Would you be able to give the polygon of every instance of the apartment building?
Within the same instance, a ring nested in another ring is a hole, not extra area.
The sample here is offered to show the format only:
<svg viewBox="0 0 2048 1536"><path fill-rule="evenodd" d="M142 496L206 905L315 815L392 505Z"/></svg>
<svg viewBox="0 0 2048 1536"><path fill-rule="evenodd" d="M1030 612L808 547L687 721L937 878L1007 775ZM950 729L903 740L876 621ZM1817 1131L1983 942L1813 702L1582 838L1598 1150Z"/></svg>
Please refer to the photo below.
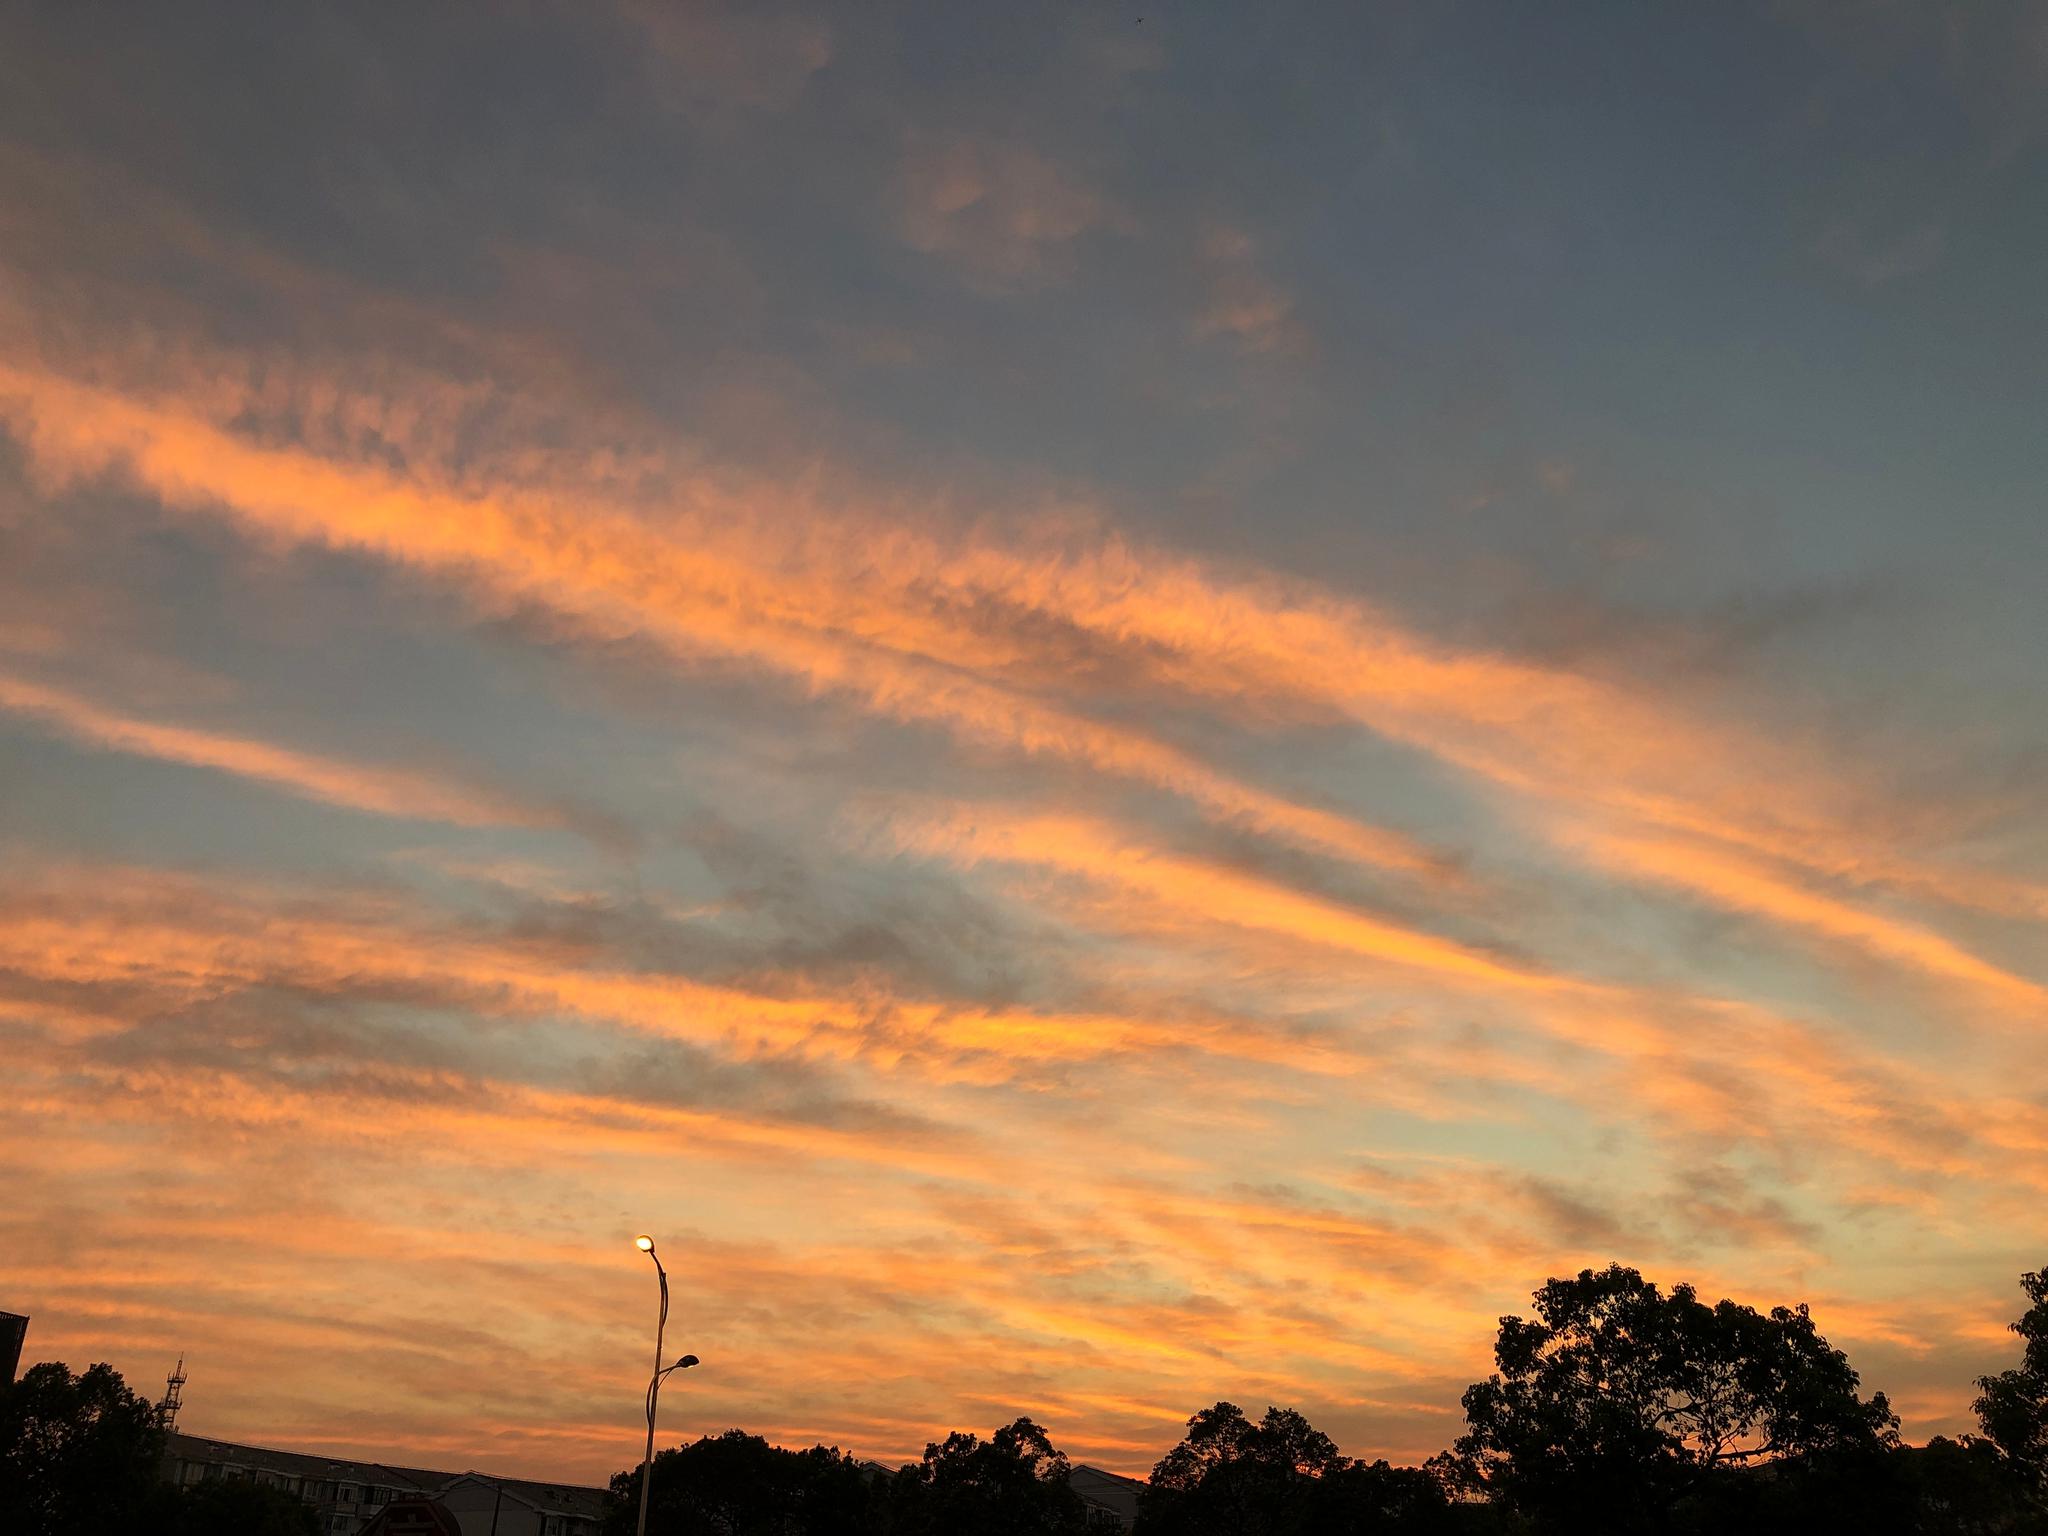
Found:
<svg viewBox="0 0 2048 1536"><path fill-rule="evenodd" d="M242 1445L174 1432L168 1438L164 1475L179 1486L215 1478L253 1481L292 1493L314 1508L324 1536L358 1536L392 1501L425 1499L445 1506L465 1536L488 1536L494 1525L499 1536L598 1536L605 1495L602 1489L492 1477L486 1473L436 1471Z"/></svg>

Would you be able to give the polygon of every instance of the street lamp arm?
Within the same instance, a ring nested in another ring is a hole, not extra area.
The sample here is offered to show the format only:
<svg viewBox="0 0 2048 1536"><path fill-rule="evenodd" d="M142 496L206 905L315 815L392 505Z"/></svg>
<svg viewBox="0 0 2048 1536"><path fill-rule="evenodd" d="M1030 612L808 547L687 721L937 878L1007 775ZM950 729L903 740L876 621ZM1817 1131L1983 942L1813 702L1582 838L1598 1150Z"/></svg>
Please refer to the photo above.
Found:
<svg viewBox="0 0 2048 1536"><path fill-rule="evenodd" d="M659 1304L654 1371L649 1380L645 1400L647 1431L637 1526L638 1536L646 1535L659 1388L664 1379L675 1371L687 1369L701 1363L695 1354L685 1354L667 1367L663 1366L665 1326L671 1304L667 1274L656 1252L653 1237L643 1234L635 1239L635 1246L647 1254L656 1266L659 1288Z"/></svg>
<svg viewBox="0 0 2048 1536"><path fill-rule="evenodd" d="M693 1355L685 1355L672 1364L657 1372L655 1379L659 1380L663 1379L677 1371L693 1367L700 1363L697 1357Z"/></svg>
<svg viewBox="0 0 2048 1536"><path fill-rule="evenodd" d="M657 1270L659 1289L659 1303L654 1370L646 1393L645 1410L647 1429L642 1474L641 1496L637 1524L637 1536L645 1536L653 1455L657 1398L662 1373L665 1327L670 1305L668 1277L656 1251L653 1237L643 1234L635 1239L635 1246L647 1254Z"/></svg>

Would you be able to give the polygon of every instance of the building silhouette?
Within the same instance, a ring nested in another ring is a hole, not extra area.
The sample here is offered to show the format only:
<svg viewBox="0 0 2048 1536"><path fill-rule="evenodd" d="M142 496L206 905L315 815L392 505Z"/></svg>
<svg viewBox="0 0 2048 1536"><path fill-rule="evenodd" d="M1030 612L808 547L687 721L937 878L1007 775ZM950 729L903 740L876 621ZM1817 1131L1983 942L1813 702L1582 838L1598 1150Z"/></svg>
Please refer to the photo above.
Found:
<svg viewBox="0 0 2048 1536"><path fill-rule="evenodd" d="M606 1490L485 1474L414 1468L242 1445L174 1432L168 1436L164 1476L181 1486L217 1479L249 1481L281 1489L312 1505L324 1536L358 1536L388 1505L401 1501L437 1503L451 1515L463 1536L488 1536L494 1526L498 1536L596 1536L602 1520Z"/></svg>
<svg viewBox="0 0 2048 1536"><path fill-rule="evenodd" d="M10 1384L15 1380L29 1322L29 1316L0 1311L0 1384Z"/></svg>
<svg viewBox="0 0 2048 1536"><path fill-rule="evenodd" d="M1086 1465L1073 1465L1070 1470L1069 1485L1081 1499L1086 1511L1087 1524L1091 1530L1128 1530L1134 1527L1137 1518L1139 1494L1147 1485L1142 1481Z"/></svg>

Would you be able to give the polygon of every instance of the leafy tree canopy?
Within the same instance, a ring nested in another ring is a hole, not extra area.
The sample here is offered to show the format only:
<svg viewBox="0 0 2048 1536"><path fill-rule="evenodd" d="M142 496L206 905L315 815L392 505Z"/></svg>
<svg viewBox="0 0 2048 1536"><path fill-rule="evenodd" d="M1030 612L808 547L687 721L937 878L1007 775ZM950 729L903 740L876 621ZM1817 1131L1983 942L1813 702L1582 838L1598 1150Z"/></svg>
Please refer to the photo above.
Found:
<svg viewBox="0 0 2048 1536"><path fill-rule="evenodd" d="M166 1522L159 1528L169 1536L281 1536L322 1536L316 1511L291 1492L245 1480L211 1479L187 1486L168 1503Z"/></svg>
<svg viewBox="0 0 2048 1536"><path fill-rule="evenodd" d="M2048 1531L2048 1513L2029 1511L2030 1491L2011 1463L1990 1442L1972 1437L1956 1440L1936 1436L1923 1447L1904 1450L1898 1458L1898 1475L1889 1481L1905 1484L1904 1496L1892 1500L1893 1511L1909 1505L1917 1514L1916 1531L1931 1536L1941 1533L1998 1533L2002 1536L2044 1536Z"/></svg>
<svg viewBox="0 0 2048 1536"><path fill-rule="evenodd" d="M1535 1295L1535 1321L1503 1317L1496 1345L1497 1373L1463 1394L1469 1432L1457 1442L1458 1468L1475 1487L1544 1523L1624 1530L1657 1528L1683 1498L1698 1497L1704 1481L1732 1467L1772 1465L1778 1482L1797 1473L1798 1464L1878 1452L1896 1444L1896 1421L1882 1393L1864 1402L1848 1360L1818 1334L1804 1306L1765 1313L1726 1300L1709 1307L1685 1284L1664 1295L1635 1270L1618 1266L1548 1281Z"/></svg>
<svg viewBox="0 0 2048 1536"><path fill-rule="evenodd" d="M820 1446L798 1452L770 1445L763 1438L733 1429L690 1445L661 1451L655 1456L648 1523L649 1536L818 1536L860 1530L869 1500L869 1480L857 1462L835 1449ZM636 1528L641 1470L636 1467L614 1475L606 1527L608 1536L623 1536Z"/></svg>
<svg viewBox="0 0 2048 1536"><path fill-rule="evenodd" d="M168 1493L160 1478L164 1436L157 1408L128 1389L119 1374L103 1362L74 1377L62 1362L32 1365L14 1384L0 1387L0 1530L11 1536L120 1536L154 1527Z"/></svg>
<svg viewBox="0 0 2048 1536"><path fill-rule="evenodd" d="M1438 1480L1426 1471L1353 1461L1340 1454L1333 1441L1297 1411L1272 1407L1255 1423L1234 1403L1221 1402L1190 1417L1186 1435L1155 1467L1143 1502L1139 1530L1146 1536L1287 1536L1303 1533L1433 1530L1447 1517L1445 1496Z"/></svg>
<svg viewBox="0 0 2048 1536"><path fill-rule="evenodd" d="M891 1488L887 1529L907 1536L972 1531L998 1536L1023 1536L1027 1533L1077 1531L1085 1528L1085 1506L1069 1485L1070 1465L1066 1455L1053 1446L1045 1431L1028 1417L1021 1417L983 1441L972 1433L954 1432L943 1442L928 1445L921 1461L901 1470Z"/></svg>
<svg viewBox="0 0 2048 1536"><path fill-rule="evenodd" d="M1986 1438L1999 1449L2040 1500L2048 1503L2048 1267L2023 1275L2020 1283L2032 1306L2009 1327L2025 1341L2023 1360L2017 1368L1978 1379L1980 1395L1973 1405Z"/></svg>

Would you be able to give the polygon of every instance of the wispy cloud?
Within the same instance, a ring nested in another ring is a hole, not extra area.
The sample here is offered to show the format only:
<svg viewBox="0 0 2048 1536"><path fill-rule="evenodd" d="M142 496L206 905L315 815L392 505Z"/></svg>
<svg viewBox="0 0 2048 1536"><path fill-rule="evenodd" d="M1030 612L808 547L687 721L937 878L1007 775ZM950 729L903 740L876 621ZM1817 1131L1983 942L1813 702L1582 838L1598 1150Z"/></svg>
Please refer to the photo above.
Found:
<svg viewBox="0 0 2048 1536"><path fill-rule="evenodd" d="M240 736L145 720L104 708L71 693L0 672L0 709L26 718L88 747L209 769L268 785L310 800L390 816L446 822L458 826L560 826L568 819L561 810L529 805L479 785L464 786L422 774L326 758Z"/></svg>
<svg viewBox="0 0 2048 1536"><path fill-rule="evenodd" d="M1076 243L1093 231L1118 229L1129 221L1116 205L1044 156L1022 145L971 138L914 146L905 157L899 183L901 239L911 248L946 260L975 286L1001 290L1035 286L1067 276L1078 259Z"/></svg>
<svg viewBox="0 0 2048 1536"><path fill-rule="evenodd" d="M1299 351L1306 343L1306 331L1295 316L1293 299L1260 270L1253 240L1245 231L1224 227L1211 230L1203 241L1203 252L1210 270L1208 301L1195 317L1194 330L1198 337L1227 337L1252 354Z"/></svg>
<svg viewBox="0 0 2048 1536"><path fill-rule="evenodd" d="M667 5L651 0L623 0L618 9L647 47L651 78L656 87L680 99L761 108L786 107L799 97L814 75L829 63L833 51L831 27L823 16L770 13L763 9L705 4Z"/></svg>

